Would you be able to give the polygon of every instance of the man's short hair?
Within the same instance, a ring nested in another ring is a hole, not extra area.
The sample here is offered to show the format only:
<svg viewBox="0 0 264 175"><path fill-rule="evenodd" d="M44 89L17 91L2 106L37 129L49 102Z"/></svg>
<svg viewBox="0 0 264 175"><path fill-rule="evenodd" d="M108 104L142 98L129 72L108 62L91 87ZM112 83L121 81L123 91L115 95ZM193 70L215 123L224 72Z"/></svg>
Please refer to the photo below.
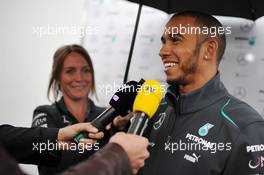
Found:
<svg viewBox="0 0 264 175"><path fill-rule="evenodd" d="M173 15L170 20L173 20L173 18L181 16L184 17L194 17L195 19L195 24L199 26L200 27L205 27L209 29L214 28L218 29L220 26L221 28L223 27L221 23L214 17L211 15L205 13L194 11L182 11L184 12L180 12ZM226 38L224 32L223 34L219 34L217 31L215 36L218 42L219 46L218 50L217 51L217 64L219 64L221 60L225 50L226 44ZM211 35L209 34L202 37L203 38L209 37Z"/></svg>

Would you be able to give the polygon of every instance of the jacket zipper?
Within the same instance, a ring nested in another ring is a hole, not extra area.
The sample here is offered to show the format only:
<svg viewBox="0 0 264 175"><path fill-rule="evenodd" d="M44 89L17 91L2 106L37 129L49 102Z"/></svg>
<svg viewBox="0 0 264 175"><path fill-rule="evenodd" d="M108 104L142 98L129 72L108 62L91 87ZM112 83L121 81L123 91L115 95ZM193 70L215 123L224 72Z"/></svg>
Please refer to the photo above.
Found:
<svg viewBox="0 0 264 175"><path fill-rule="evenodd" d="M173 134L174 128L176 124L176 122L179 116L180 112L180 95L177 95L176 100L175 112L176 116L174 118L173 116L171 117L173 120L173 122L170 128L168 134L166 143L167 142L168 144L171 140Z"/></svg>

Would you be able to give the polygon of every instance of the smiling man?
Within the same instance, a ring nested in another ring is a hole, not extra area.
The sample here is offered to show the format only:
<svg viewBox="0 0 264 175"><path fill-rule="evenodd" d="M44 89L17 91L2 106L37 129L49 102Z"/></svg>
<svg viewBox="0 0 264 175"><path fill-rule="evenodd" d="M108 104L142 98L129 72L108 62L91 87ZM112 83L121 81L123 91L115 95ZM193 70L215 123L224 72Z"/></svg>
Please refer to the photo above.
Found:
<svg viewBox="0 0 264 175"><path fill-rule="evenodd" d="M199 174L204 175L219 174L256 174L264 172L262 149L250 149L253 147L260 147L264 142L264 120L253 108L229 94L220 79L220 75L218 67L225 50L226 43L225 32L230 33L229 28L224 28L220 22L212 16L198 12L186 11L174 15L167 23L161 39L163 44L160 53L169 86L168 91L155 116L152 118L145 134L151 142L150 157L147 161L145 167L140 171L139 175L188 174Z"/></svg>

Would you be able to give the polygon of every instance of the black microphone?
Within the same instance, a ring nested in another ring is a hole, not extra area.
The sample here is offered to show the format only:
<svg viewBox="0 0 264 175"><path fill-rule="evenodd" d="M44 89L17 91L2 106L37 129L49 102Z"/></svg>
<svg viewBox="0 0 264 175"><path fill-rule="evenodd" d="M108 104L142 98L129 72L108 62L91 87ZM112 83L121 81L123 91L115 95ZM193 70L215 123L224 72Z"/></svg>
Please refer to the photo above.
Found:
<svg viewBox="0 0 264 175"><path fill-rule="evenodd" d="M147 125L149 119L154 115L157 110L162 97L162 90L161 85L158 81L154 80L147 80L141 87L141 89L136 97L134 101L133 108L134 116L133 116L131 124L128 130L128 133L136 135L142 135Z"/></svg>
<svg viewBox="0 0 264 175"><path fill-rule="evenodd" d="M137 94L137 90L144 82L143 78L138 82L134 81L130 81L125 84L119 89L117 91L112 97L109 103L110 105L107 109L92 121L91 124L99 130L97 131L103 131L108 124L112 122L115 117L119 115L124 116L125 116L130 112L132 111L133 104ZM88 137L86 133L84 132L80 132L74 139L74 141L78 144L80 139Z"/></svg>

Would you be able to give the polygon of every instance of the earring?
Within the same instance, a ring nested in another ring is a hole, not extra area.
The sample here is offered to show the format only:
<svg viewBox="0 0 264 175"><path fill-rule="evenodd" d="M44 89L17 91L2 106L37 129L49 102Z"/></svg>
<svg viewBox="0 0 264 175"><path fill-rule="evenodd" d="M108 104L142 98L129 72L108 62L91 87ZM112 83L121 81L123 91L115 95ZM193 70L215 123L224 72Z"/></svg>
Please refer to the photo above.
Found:
<svg viewBox="0 0 264 175"><path fill-rule="evenodd" d="M205 59L208 59L208 57L209 56L205 55Z"/></svg>

